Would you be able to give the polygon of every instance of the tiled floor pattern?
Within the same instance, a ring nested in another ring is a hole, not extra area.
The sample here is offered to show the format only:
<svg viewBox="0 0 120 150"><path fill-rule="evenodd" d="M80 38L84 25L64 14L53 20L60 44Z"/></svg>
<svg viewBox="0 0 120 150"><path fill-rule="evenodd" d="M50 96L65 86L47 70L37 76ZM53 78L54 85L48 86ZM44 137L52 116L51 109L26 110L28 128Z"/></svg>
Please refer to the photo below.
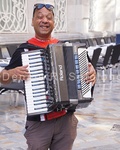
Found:
<svg viewBox="0 0 120 150"><path fill-rule="evenodd" d="M73 147L73 150L120 150L120 80L119 76L115 76L111 83L106 80L105 84L104 82L103 84L101 80L98 80L96 85L95 88L94 95L94 99L91 104L87 108L79 109L76 111L76 115L79 121L78 126L78 134ZM0 150L26 150L27 148L26 142L24 136L23 137L24 130L25 118L24 97L20 94L20 99L18 105L18 107L14 107L14 102L13 98L11 98L9 93L0 96ZM10 100L12 102L11 107L9 104Z"/></svg>

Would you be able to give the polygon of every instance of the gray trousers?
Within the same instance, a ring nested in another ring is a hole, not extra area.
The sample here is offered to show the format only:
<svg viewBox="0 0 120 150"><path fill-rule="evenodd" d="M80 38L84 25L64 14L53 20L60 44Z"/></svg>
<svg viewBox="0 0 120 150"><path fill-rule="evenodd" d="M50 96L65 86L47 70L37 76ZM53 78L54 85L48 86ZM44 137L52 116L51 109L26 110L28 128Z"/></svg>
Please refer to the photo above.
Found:
<svg viewBox="0 0 120 150"><path fill-rule="evenodd" d="M76 137L77 133L77 125L78 121L74 114L75 113L67 113L67 114L63 116L56 119L51 120L47 121L40 122L34 121L27 121L26 124L26 131L24 135L27 141L28 146L28 150L48 150L49 147L50 149L51 150L72 150L73 143Z"/></svg>

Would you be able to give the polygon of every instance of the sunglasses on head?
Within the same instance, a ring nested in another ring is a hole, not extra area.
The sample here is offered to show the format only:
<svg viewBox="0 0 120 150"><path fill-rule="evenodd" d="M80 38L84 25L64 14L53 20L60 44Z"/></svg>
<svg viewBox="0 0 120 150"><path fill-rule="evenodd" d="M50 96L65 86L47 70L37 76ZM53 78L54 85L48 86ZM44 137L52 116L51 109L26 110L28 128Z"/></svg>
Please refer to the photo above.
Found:
<svg viewBox="0 0 120 150"><path fill-rule="evenodd" d="M38 9L42 9L44 7L49 10L53 12L54 6L50 4L45 4L39 3L34 5L34 10Z"/></svg>

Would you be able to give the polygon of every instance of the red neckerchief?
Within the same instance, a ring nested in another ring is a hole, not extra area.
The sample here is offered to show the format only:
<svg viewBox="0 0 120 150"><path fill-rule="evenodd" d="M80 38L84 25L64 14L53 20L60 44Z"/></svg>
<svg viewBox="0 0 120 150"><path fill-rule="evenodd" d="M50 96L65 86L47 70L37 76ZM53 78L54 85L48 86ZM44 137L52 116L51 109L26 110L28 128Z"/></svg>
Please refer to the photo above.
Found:
<svg viewBox="0 0 120 150"><path fill-rule="evenodd" d="M53 44L58 43L58 40L54 38L50 38L52 39L46 41L40 40L36 38L32 38L28 40L28 43L32 44L36 46L43 47L41 48L46 48L49 44Z"/></svg>

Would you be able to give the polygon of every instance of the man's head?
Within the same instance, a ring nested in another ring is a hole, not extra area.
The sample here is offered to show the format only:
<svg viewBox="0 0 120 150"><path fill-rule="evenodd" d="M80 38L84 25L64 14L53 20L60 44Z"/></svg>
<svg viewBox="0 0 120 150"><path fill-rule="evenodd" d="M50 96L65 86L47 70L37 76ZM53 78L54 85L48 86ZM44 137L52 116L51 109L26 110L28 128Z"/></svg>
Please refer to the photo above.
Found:
<svg viewBox="0 0 120 150"><path fill-rule="evenodd" d="M47 40L51 38L51 33L54 28L54 13L53 11L54 7L52 5L48 4L35 4L34 7L33 13L32 24L34 28L35 32L35 36L38 38L43 40Z"/></svg>

